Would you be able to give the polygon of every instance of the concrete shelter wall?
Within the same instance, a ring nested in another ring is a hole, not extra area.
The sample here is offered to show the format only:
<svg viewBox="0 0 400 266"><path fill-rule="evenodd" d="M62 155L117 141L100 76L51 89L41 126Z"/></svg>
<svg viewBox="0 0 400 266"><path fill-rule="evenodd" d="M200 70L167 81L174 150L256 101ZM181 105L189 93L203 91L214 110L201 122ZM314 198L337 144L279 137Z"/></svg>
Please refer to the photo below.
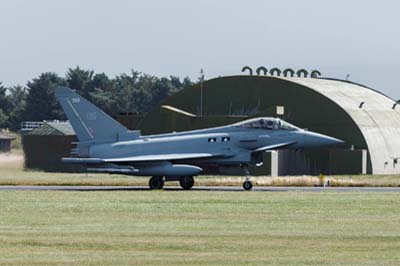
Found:
<svg viewBox="0 0 400 266"><path fill-rule="evenodd" d="M343 109L339 103L320 93L316 89L312 89L293 80L264 76L232 76L212 79L203 83L203 117L191 118L165 111L157 105L145 118L141 126L142 132L146 134L162 133L202 128L227 124L253 117L262 116L277 116L271 110L276 106L284 106L285 112L281 118L297 126L344 140L347 144L355 149L368 149L368 145L359 127L348 112ZM191 88L181 91L165 100L160 104L170 105L194 114L199 114L200 106L200 87L197 83ZM368 157L367 172L372 174L372 167L370 157ZM355 173L359 171L357 164L351 172ZM320 170L325 170L324 165L330 164L320 163ZM309 154L311 160L317 154ZM315 173L319 171L315 170L304 173ZM337 86L342 85L338 82Z"/></svg>

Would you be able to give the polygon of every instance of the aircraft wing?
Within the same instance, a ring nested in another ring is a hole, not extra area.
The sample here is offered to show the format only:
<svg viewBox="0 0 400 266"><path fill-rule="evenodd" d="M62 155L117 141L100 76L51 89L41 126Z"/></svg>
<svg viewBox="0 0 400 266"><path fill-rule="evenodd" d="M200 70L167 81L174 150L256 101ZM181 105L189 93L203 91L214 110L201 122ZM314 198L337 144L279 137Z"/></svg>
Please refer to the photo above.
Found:
<svg viewBox="0 0 400 266"><path fill-rule="evenodd" d="M201 153L183 153L179 154L163 154L149 155L131 156L127 157L109 158L62 158L62 161L66 163L87 164L95 164L127 162L134 162L157 161L179 160L190 159L198 159L225 156L227 156L223 154Z"/></svg>
<svg viewBox="0 0 400 266"><path fill-rule="evenodd" d="M218 156L222 156L222 154L200 153L182 153L180 154L165 154L149 155L145 155L126 157L114 158L104 159L105 162L111 162L115 163L120 162L134 162L155 161L180 160L187 159L194 159L209 158Z"/></svg>
<svg viewBox="0 0 400 266"><path fill-rule="evenodd" d="M257 152L261 152L265 151L270 150L281 148L283 148L291 145L297 143L295 142L287 142L283 143L280 143L264 146L252 151L253 153Z"/></svg>

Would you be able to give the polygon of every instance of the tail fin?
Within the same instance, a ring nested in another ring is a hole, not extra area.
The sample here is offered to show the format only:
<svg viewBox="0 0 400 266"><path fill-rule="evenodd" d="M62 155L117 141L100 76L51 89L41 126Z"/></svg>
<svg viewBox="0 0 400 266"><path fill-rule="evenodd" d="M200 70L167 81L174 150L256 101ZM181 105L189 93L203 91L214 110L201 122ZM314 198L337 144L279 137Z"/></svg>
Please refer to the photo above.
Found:
<svg viewBox="0 0 400 266"><path fill-rule="evenodd" d="M56 97L60 103L76 134L80 142L101 141L115 141L119 139L119 135L125 135L128 131L128 129L116 121L94 105L67 87L57 87L55 93Z"/></svg>

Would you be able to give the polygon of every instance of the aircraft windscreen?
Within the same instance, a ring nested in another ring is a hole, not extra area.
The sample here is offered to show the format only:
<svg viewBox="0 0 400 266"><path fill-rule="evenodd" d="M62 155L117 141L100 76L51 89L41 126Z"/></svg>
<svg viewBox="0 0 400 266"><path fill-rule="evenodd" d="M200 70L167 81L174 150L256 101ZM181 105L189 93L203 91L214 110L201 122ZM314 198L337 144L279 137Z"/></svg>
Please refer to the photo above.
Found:
<svg viewBox="0 0 400 266"><path fill-rule="evenodd" d="M298 128L282 120L278 120L278 123L279 129L286 130L297 130Z"/></svg>
<svg viewBox="0 0 400 266"><path fill-rule="evenodd" d="M239 123L238 122L238 126L248 128L269 129L273 129L275 123L274 122L271 118L271 120L267 119L253 119L251 120L246 121Z"/></svg>
<svg viewBox="0 0 400 266"><path fill-rule="evenodd" d="M289 130L297 130L298 128L286 122L276 118L261 118L257 119L254 119L242 122L237 124L238 126L248 128L263 129L274 130L272 129Z"/></svg>

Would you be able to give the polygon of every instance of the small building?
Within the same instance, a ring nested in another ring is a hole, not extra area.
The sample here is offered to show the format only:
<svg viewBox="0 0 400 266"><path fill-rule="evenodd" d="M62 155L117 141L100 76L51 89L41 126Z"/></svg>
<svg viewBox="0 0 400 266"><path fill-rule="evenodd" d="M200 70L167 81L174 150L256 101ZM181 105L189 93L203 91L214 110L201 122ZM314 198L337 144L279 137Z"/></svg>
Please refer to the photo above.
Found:
<svg viewBox="0 0 400 266"><path fill-rule="evenodd" d="M9 152L11 149L11 143L14 139L15 141L15 137L12 137L5 134L1 132L0 133L0 152Z"/></svg>
<svg viewBox="0 0 400 266"><path fill-rule="evenodd" d="M25 121L21 123L22 141L23 149L25 156L25 169L34 169L52 172L83 172L84 168L79 165L65 164L61 162L61 157L70 157L70 152L75 146L73 143L78 141L74 131L71 125L68 121ZM130 113L122 113L114 117L114 118L129 129L131 130L138 129L144 116Z"/></svg>
<svg viewBox="0 0 400 266"><path fill-rule="evenodd" d="M84 170L81 166L75 165L65 164L61 162L61 157L69 157L71 149L73 148L72 142L76 142L77 140L73 129L69 122L60 122L56 121L54 122L43 122L43 125L32 130L22 136L22 143L25 156L25 168L42 170L46 171L65 172L80 172Z"/></svg>

